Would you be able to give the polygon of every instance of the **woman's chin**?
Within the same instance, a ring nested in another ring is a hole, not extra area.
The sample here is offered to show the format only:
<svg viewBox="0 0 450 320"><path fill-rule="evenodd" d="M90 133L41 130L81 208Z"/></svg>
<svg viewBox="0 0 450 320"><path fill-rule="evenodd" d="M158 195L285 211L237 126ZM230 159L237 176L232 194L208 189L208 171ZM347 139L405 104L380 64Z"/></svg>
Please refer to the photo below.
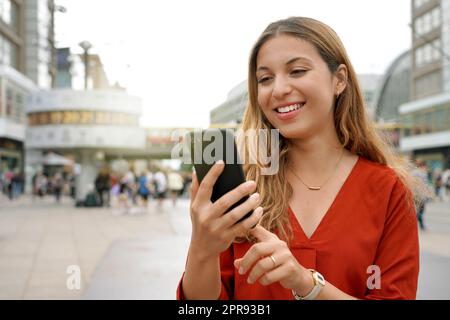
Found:
<svg viewBox="0 0 450 320"><path fill-rule="evenodd" d="M292 128L284 127L284 126L279 128L280 135L287 139L303 139L307 137L308 135L306 131L307 130L302 130L299 128Z"/></svg>

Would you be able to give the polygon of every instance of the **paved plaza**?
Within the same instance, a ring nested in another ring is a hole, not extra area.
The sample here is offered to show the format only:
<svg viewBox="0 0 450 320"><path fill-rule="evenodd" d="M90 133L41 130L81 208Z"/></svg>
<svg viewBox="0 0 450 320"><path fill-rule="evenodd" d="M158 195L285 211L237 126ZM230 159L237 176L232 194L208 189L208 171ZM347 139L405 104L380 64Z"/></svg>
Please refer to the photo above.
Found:
<svg viewBox="0 0 450 320"><path fill-rule="evenodd" d="M168 199L160 210L152 201L146 214L135 208L128 214L109 208L75 208L71 199L65 198L57 205L52 197L33 200L27 197L11 202L3 196L0 200L0 299L174 299L176 287L184 266L190 236L189 203L187 199L180 199L175 207ZM425 218L429 230L420 233L421 253L421 270L418 295L419 299L450 299L448 270L450 269L450 203L433 203L428 206ZM71 281L75 275L79 275L79 290Z"/></svg>

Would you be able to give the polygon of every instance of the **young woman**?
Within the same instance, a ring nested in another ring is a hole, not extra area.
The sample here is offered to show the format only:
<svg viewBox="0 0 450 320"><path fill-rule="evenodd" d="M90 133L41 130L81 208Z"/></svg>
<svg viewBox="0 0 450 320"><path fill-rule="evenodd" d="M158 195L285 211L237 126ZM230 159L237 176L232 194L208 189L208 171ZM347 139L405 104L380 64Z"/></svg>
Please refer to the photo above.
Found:
<svg viewBox="0 0 450 320"><path fill-rule="evenodd" d="M366 114L363 97L354 71L343 45L334 31L326 25L313 19L297 17L271 23L257 41L250 55L248 80L249 102L244 118L242 129L278 129L280 134L279 171L274 175L262 175L260 165L247 163L244 167L248 181L213 203L209 200L213 185L223 168L223 163L217 163L199 186L194 174L191 201L192 235L185 272L178 288L177 297L183 299L415 299L419 268L419 247L413 195L419 185L410 174L406 163L392 153L386 144L380 139ZM223 215L232 204L247 194L252 195L245 203ZM254 210L252 216L238 224L234 224L250 210ZM235 241L244 235L247 241Z"/></svg>

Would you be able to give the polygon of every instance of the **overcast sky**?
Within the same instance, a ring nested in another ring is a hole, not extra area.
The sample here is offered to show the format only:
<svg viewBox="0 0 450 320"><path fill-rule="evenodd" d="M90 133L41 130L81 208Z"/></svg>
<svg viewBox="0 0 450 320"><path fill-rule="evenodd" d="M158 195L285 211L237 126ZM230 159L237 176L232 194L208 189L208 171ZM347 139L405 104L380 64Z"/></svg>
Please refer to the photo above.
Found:
<svg viewBox="0 0 450 320"><path fill-rule="evenodd" d="M117 81L127 88L128 92L143 99L143 109L142 125L156 127L172 126L197 127L207 127L209 123L209 111L223 102L230 90L246 78L248 57L251 47L259 35L270 22L291 16L308 16L322 21L331 26L341 38L358 73L382 73L397 56L411 46L411 34L409 24L411 15L410 0L220 0L167 0L161 1L131 0L55 0L56 4L66 7L67 13L56 13L56 35L59 46L71 46L74 53L80 53L79 42L86 39L93 44L92 52L100 55L111 83Z"/></svg>

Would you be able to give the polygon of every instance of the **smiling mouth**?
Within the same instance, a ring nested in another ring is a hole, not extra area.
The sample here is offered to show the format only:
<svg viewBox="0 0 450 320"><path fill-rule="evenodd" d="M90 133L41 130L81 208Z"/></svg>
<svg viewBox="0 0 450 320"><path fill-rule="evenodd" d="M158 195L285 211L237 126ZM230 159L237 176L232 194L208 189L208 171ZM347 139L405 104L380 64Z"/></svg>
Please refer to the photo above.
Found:
<svg viewBox="0 0 450 320"><path fill-rule="evenodd" d="M298 109L302 108L305 104L306 103L298 103L300 104L295 104L283 107L276 108L275 111L278 113L283 114L298 110Z"/></svg>

